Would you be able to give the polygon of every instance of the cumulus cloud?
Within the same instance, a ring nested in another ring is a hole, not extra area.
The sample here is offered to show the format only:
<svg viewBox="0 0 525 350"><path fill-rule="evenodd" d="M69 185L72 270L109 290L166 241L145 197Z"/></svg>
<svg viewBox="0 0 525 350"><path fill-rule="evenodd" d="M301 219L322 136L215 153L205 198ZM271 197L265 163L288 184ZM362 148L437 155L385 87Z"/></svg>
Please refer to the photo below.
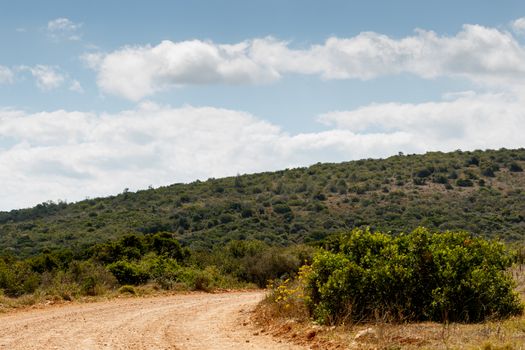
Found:
<svg viewBox="0 0 525 350"><path fill-rule="evenodd" d="M98 71L98 84L103 91L133 100L137 100L170 86L179 86L189 84L202 84L225 83L229 84L260 83L272 81L279 77L278 73L271 68L257 63L246 54L250 43L242 43L235 45L219 45L198 40L177 42L165 41L156 46L144 46L126 47L106 55L92 53L83 56L85 62L91 67Z"/></svg>
<svg viewBox="0 0 525 350"><path fill-rule="evenodd" d="M516 19L512 22L511 23L511 27L516 33L521 34L525 34L525 17L524 17Z"/></svg>
<svg viewBox="0 0 525 350"><path fill-rule="evenodd" d="M465 78L477 83L490 85L521 84L525 75L525 50L510 33L477 25L465 25L462 31L451 37L440 36L431 31L417 30L416 35L398 39L394 39L384 35L372 32L365 32L351 38L330 38L322 45L315 45L306 50L300 51L291 49L281 43L261 41L262 46L256 54L258 62L271 65L278 71L305 74L317 74L326 79L371 79L380 76L408 73L427 79L431 79L443 76ZM273 51L271 55L264 54Z"/></svg>
<svg viewBox="0 0 525 350"><path fill-rule="evenodd" d="M522 127L525 123L525 101L514 96L502 94L481 94L462 93L439 102L415 104L375 104L348 111L331 112L320 116L320 121L327 125L327 131L295 134L286 133L280 127L245 112L208 107L180 107L160 106L150 102L143 103L135 109L112 114L76 112L62 110L30 114L16 110L0 110L0 166L4 171L0 172L0 179L5 189L0 200L0 209L29 206L50 199L80 200L86 197L114 194L126 187L134 189L209 178L307 165L320 161L339 161L371 157L384 157L402 151L407 153L437 150L513 147L523 146Z"/></svg>
<svg viewBox="0 0 525 350"><path fill-rule="evenodd" d="M0 84L10 83L13 81L14 75L12 71L12 70L7 67L0 65Z"/></svg>
<svg viewBox="0 0 525 350"><path fill-rule="evenodd" d="M104 92L136 100L173 86L193 84L255 84L272 82L287 74L317 75L324 79L371 79L381 76L408 73L426 79L432 79L443 76L464 79L485 86L522 86L525 78L525 50L510 32L478 25L465 25L455 36L441 36L431 31L417 29L414 35L398 39L374 32L364 32L349 38L329 37L324 43L302 48L294 48L291 43L269 37L253 39L230 45L197 40L178 42L164 41L155 46L135 46L125 47L109 53L92 53L84 56L84 61L97 72L97 83ZM521 21L517 20L514 27L519 28Z"/></svg>
<svg viewBox="0 0 525 350"><path fill-rule="evenodd" d="M81 35L79 32L82 26L82 23L76 23L67 18L56 18L56 19L49 21L47 25L47 30L49 37L56 41L63 40L77 41L81 39Z"/></svg>
<svg viewBox="0 0 525 350"><path fill-rule="evenodd" d="M66 81L66 76L62 73L58 67L45 65L37 65L33 66L21 66L18 68L22 71L27 71L35 78L37 86L42 90L46 91L54 89L59 87Z"/></svg>

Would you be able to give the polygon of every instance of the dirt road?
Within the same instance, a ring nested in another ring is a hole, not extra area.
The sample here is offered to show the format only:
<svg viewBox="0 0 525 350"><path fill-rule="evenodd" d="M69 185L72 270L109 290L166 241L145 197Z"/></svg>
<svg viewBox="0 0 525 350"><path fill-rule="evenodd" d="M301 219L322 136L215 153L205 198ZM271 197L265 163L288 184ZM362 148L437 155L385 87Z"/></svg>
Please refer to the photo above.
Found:
<svg viewBox="0 0 525 350"><path fill-rule="evenodd" d="M282 343L267 335L256 335L253 329L246 322L250 311L264 295L262 291L212 294L193 294L164 297L116 299L103 302L54 306L38 310L31 310L0 315L0 349L138 349L206 349L303 349L294 345Z"/></svg>

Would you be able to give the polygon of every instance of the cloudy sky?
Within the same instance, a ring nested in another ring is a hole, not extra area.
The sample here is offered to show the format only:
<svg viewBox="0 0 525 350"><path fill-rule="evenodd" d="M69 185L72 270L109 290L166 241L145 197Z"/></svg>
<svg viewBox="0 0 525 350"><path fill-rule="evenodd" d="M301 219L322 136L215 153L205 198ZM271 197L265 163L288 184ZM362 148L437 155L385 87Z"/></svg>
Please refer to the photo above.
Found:
<svg viewBox="0 0 525 350"><path fill-rule="evenodd" d="M281 0L167 1L20 1L3 1L0 17L0 133L0 210L28 207L49 200L73 201L166 184L314 164L405 153L525 147L525 3L521 0L431 1L410 0L336 1Z"/></svg>

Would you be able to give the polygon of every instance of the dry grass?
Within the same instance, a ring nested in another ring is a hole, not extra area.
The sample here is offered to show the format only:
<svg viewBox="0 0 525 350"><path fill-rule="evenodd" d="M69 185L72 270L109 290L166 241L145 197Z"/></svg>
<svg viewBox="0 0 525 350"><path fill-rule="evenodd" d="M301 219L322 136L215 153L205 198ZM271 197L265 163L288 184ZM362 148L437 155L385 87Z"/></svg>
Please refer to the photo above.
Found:
<svg viewBox="0 0 525 350"><path fill-rule="evenodd" d="M124 286L118 289L106 289L101 293L94 296L85 296L77 295L66 289L58 290L54 289L42 290L38 290L33 293L14 298L3 295L0 289L0 314L30 308L44 308L51 305L64 304L72 302L79 303L85 303L101 301L117 298L133 298L137 297L141 298L192 293L200 293L198 292L189 290L185 285L169 290L162 289L157 283L148 283L148 284L137 286ZM258 289L255 285L245 285L245 288L223 289L215 289L209 292L213 293L217 292L244 291Z"/></svg>
<svg viewBox="0 0 525 350"><path fill-rule="evenodd" d="M44 300L39 296L35 294L27 295L17 298L11 298L0 294L0 313L6 312L14 309L31 306L40 303Z"/></svg>
<svg viewBox="0 0 525 350"><path fill-rule="evenodd" d="M450 324L446 325L433 322L397 324L379 322L364 324L334 327L320 326L303 319L288 319L276 317L271 308L268 304L261 304L255 313L254 320L261 329L261 333L268 333L300 344L307 345L313 349L375 349L379 350L396 349L404 350L415 349L479 349L488 350L505 349L520 350L525 349L525 316L499 321L486 322L481 324Z"/></svg>
<svg viewBox="0 0 525 350"><path fill-rule="evenodd" d="M349 325L334 327L320 326L313 323L298 305L288 310L284 310L269 298L260 304L253 316L253 320L263 332L300 344L306 345L312 349L352 349L375 350L449 349L484 350L525 350L525 315L504 320L493 320L478 324L443 324L431 322L415 323L390 323L378 317L376 321L372 323ZM510 272L517 282L517 290L525 302L525 266L514 267Z"/></svg>
<svg viewBox="0 0 525 350"><path fill-rule="evenodd" d="M136 296L143 297L151 295L158 295L164 292L156 285L152 284L148 284L134 288L135 293L122 294L117 290L105 290L101 293L94 296L79 296L65 286L60 289L37 290L36 292L20 296L15 298L6 296L0 293L0 313L3 313L19 309L32 308L40 308L52 305L73 302L91 302L110 299L117 297L131 297Z"/></svg>

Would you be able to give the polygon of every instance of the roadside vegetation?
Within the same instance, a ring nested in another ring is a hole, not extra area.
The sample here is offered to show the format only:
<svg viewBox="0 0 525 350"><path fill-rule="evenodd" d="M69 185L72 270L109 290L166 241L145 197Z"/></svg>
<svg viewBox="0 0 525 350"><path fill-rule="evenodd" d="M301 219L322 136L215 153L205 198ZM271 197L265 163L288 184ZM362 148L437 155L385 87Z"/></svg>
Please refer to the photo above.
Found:
<svg viewBox="0 0 525 350"><path fill-rule="evenodd" d="M502 242L480 238L466 232L433 232L423 227L406 234L392 235L368 230L354 229L333 239L314 255L312 263L301 267L296 277L276 280L269 283L270 293L256 314L255 320L267 332L286 337L291 334L290 340L306 344L313 348L328 349L343 345L358 349L408 349L412 348L521 349L525 339L525 318L523 312L525 297L525 274L523 262L523 251L512 250Z"/></svg>
<svg viewBox="0 0 525 350"><path fill-rule="evenodd" d="M458 322L468 323L520 315L523 311L523 305L516 289L516 283L509 271L517 260L517 255L500 242L483 239L464 232L432 232L424 228L419 228L410 233L393 236L368 230L356 229L340 236L326 249L322 249L314 255L312 264L303 266L295 280L289 278L273 282L271 300L284 311L294 305L304 310L308 315L319 323L332 325L373 321L378 318L394 322L417 321Z"/></svg>
<svg viewBox="0 0 525 350"><path fill-rule="evenodd" d="M304 262L311 261L314 248L302 245L287 247L273 247L259 241L231 241L227 244L208 251L197 251L182 247L171 233L157 233L148 235L130 234L116 240L99 244L75 254L70 250L45 251L40 254L20 260L9 254L0 255L0 309L25 305L48 300L71 300L85 297L108 296L116 293L127 294L137 294L154 291L184 291L199 290L207 292L222 289L264 287L269 280L293 275Z"/></svg>

